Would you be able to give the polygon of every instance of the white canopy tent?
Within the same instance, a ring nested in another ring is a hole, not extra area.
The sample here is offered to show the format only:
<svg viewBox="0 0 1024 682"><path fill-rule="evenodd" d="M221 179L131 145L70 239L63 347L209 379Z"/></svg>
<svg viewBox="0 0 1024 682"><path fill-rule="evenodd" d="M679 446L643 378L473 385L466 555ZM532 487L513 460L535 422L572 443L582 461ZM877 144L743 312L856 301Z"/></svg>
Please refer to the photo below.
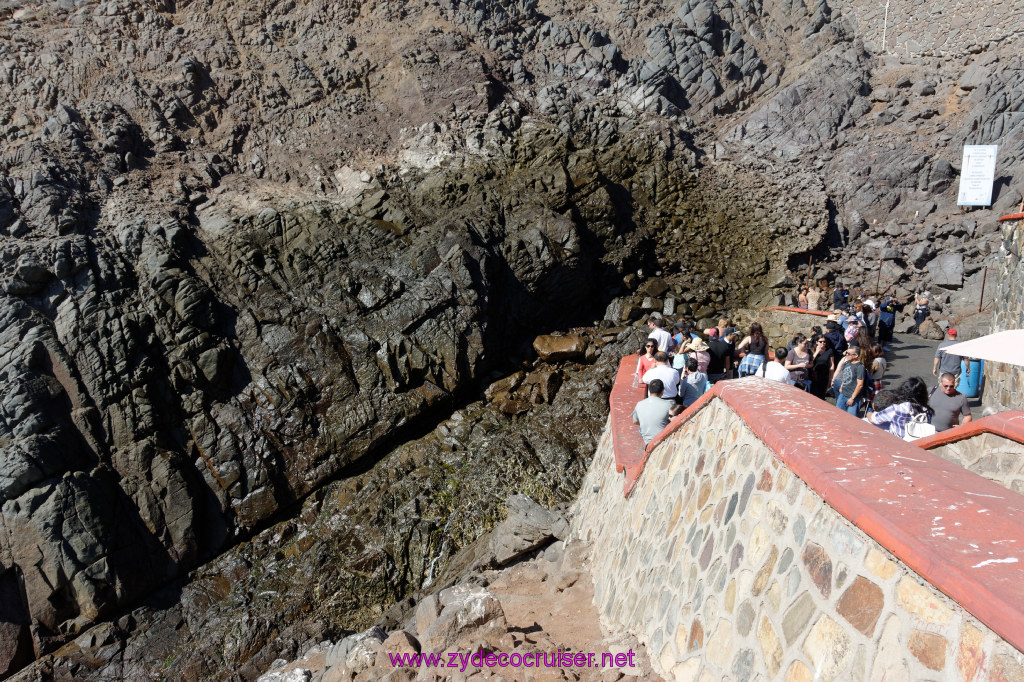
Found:
<svg viewBox="0 0 1024 682"><path fill-rule="evenodd" d="M955 355L989 361L1006 363L1020 366L1024 366L1024 330L1006 330L951 345L945 348L945 352Z"/></svg>

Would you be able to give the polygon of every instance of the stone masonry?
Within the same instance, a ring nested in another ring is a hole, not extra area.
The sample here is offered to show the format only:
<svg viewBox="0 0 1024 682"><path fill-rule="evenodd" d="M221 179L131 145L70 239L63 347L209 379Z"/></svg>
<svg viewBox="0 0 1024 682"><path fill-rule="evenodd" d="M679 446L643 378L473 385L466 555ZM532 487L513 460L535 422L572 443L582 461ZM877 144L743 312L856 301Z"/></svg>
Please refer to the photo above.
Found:
<svg viewBox="0 0 1024 682"><path fill-rule="evenodd" d="M606 628L631 632L646 644L656 669L669 679L706 681L763 679L806 680L971 680L1024 679L1024 655L928 583L837 512L775 456L728 404L716 396L650 452L644 471L630 497L623 497L622 476L616 472L610 428L606 431L576 505L572 533L592 543L595 602Z"/></svg>
<svg viewBox="0 0 1024 682"><path fill-rule="evenodd" d="M931 449L930 451L973 472L1019 493L1024 493L1024 460L1021 456L1023 446L1019 442L994 433L981 433L976 436L953 442Z"/></svg>
<svg viewBox="0 0 1024 682"><path fill-rule="evenodd" d="M1003 225L1003 240L1000 249L1000 271L994 301L994 310L992 332L1024 328L1024 268L1021 264L1021 255L1024 250L1024 231L1020 221L1006 221ZM1024 386L1024 369L1003 363L986 362L984 373L985 389L983 393L983 405L1001 410L1017 409L1020 405L1021 390Z"/></svg>

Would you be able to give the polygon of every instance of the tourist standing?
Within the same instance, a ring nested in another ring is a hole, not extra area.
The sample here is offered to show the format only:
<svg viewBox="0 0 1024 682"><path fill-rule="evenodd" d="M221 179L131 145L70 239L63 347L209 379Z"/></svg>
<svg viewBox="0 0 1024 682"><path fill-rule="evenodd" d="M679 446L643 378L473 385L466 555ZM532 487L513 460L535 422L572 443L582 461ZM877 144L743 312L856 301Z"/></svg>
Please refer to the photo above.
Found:
<svg viewBox="0 0 1024 682"><path fill-rule="evenodd" d="M687 357L686 347L691 338L684 322L676 322L673 326L673 331L672 340L674 349L674 353L671 357L671 366L681 372L685 369Z"/></svg>
<svg viewBox="0 0 1024 682"><path fill-rule="evenodd" d="M844 337L848 343L851 343L857 336L860 330L861 326L860 320L854 316L850 316L846 321Z"/></svg>
<svg viewBox="0 0 1024 682"><path fill-rule="evenodd" d="M872 303L865 302L863 305L863 310L865 318L865 326L872 337L876 337L880 315Z"/></svg>
<svg viewBox="0 0 1024 682"><path fill-rule="evenodd" d="M698 371L706 375L710 361L709 346L703 339L698 337L689 342L688 347L688 352L692 354L692 357L696 359L698 364Z"/></svg>
<svg viewBox="0 0 1024 682"><path fill-rule="evenodd" d="M825 327L826 331L825 336L830 342L833 349L838 353L843 353L848 345L843 330L833 316L829 316L829 320L826 323Z"/></svg>
<svg viewBox="0 0 1024 682"><path fill-rule="evenodd" d="M937 377L942 373L951 373L955 378L955 384L958 385L960 379L961 369L961 357L953 354L947 353L945 349L957 342L958 331L952 327L947 330L946 339L938 344L935 354L933 365L933 375Z"/></svg>
<svg viewBox="0 0 1024 682"><path fill-rule="evenodd" d="M809 311L819 311L819 300L822 294L816 286L811 286L807 293L807 307Z"/></svg>
<svg viewBox="0 0 1024 682"><path fill-rule="evenodd" d="M805 390L809 390L810 369L812 365L812 357L810 349L810 341L803 334L798 334L794 339L794 345L786 357L785 367L790 373L790 378L794 384Z"/></svg>
<svg viewBox="0 0 1024 682"><path fill-rule="evenodd" d="M838 310L847 310L849 306L848 301L850 292L842 283L837 282L835 290L833 292L833 309Z"/></svg>
<svg viewBox="0 0 1024 682"><path fill-rule="evenodd" d="M835 368L835 352L830 341L826 337L818 335L812 338L814 351L812 357L811 380L811 393L820 399L825 400L831 376Z"/></svg>
<svg viewBox="0 0 1024 682"><path fill-rule="evenodd" d="M662 318L653 315L647 322L650 332L648 338L654 339L658 346L658 351L667 352L672 348L672 338L670 333L663 329L663 322Z"/></svg>
<svg viewBox="0 0 1024 682"><path fill-rule="evenodd" d="M713 384L728 378L731 371L734 347L731 341L735 336L727 334L722 339L712 338L708 343L708 350L710 359L707 370L708 379ZM731 327L727 330L734 331Z"/></svg>
<svg viewBox="0 0 1024 682"><path fill-rule="evenodd" d="M739 364L738 373L739 377L754 375L765 361L769 344L768 340L764 333L760 323L754 321L751 325L748 335L735 347L737 351L748 351Z"/></svg>
<svg viewBox="0 0 1024 682"><path fill-rule="evenodd" d="M694 356L688 359L684 376L680 384L680 397L683 408L687 408L709 389L709 383L706 375L698 370L698 361Z"/></svg>
<svg viewBox="0 0 1024 682"><path fill-rule="evenodd" d="M877 342L870 347L871 361L870 372L872 383L872 396L882 389L882 381L887 368L887 361L883 347Z"/></svg>
<svg viewBox="0 0 1024 682"><path fill-rule="evenodd" d="M840 371L839 388L837 395L837 407L856 416L858 413L863 395L866 374L864 366L860 359L860 349L855 346L851 346L844 352L845 360Z"/></svg>
<svg viewBox="0 0 1024 682"><path fill-rule="evenodd" d="M937 431L942 431L973 421L967 397L956 390L956 377L949 373L941 373L938 387L933 387L929 393L928 404L934 411L932 423ZM962 415L963 421L959 421Z"/></svg>
<svg viewBox="0 0 1024 682"><path fill-rule="evenodd" d="M660 351L655 355L656 365L642 376L642 380L648 387L649 391L651 382L657 379L661 381L664 389L662 396L665 400L674 400L677 394L680 376L678 371L669 366L669 361L667 353Z"/></svg>
<svg viewBox="0 0 1024 682"><path fill-rule="evenodd" d="M672 401L663 399L664 386L660 379L653 379L648 385L650 396L636 404L631 416L633 423L639 425L640 434L646 445L667 426L670 420L669 412L673 405Z"/></svg>
<svg viewBox="0 0 1024 682"><path fill-rule="evenodd" d="M645 342L644 347L644 352L639 358L636 373L637 378L643 377L647 371L656 366L655 356L657 349L657 342L653 339L648 338Z"/></svg>
<svg viewBox="0 0 1024 682"><path fill-rule="evenodd" d="M930 313L929 302L929 292L922 290L915 294L915 304L914 317L915 325L911 333L919 334L920 326Z"/></svg>
<svg viewBox="0 0 1024 682"><path fill-rule="evenodd" d="M882 303L879 313L878 334L878 340L884 347L891 342L896 319L896 313L902 310L902 305L891 297L887 297Z"/></svg>
<svg viewBox="0 0 1024 682"><path fill-rule="evenodd" d="M784 365L788 353L786 348L780 346L774 350L774 360L765 364L762 371L762 376L766 379L792 384L791 373Z"/></svg>
<svg viewBox="0 0 1024 682"><path fill-rule="evenodd" d="M718 324L716 328L717 332L716 337L721 340L724 340L728 330L731 328L730 325L731 323L729 319L724 317L719 319Z"/></svg>

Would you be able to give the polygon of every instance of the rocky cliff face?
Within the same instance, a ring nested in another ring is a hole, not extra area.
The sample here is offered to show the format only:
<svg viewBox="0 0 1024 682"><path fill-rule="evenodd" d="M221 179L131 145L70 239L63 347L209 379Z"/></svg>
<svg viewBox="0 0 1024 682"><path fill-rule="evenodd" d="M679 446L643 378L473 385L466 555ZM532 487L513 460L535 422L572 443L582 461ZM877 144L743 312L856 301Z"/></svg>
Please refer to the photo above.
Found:
<svg viewBox="0 0 1024 682"><path fill-rule="evenodd" d="M992 215L1021 201L1011 183L1024 146L1016 110L1020 63L1009 47L1014 21L965 21L925 6L883 18L867 4L706 1L552 5L536 2L261 2L67 2L37 5L8 2L0 11L0 409L0 669L14 670L249 536L320 486L424 431L528 357L534 335L612 316L605 306L655 274L673 276L686 314L709 315L792 286L813 253L818 270L869 284L881 266L883 287L933 283L943 313L966 301L997 244ZM996 209L962 216L953 206L961 143L1000 143ZM530 391L497 397L510 412L550 398L551 381L533 376ZM498 507L484 504L464 522L469 537L487 525ZM443 563L455 550L424 542L420 561ZM391 596L421 586L427 573L418 563ZM506 492L530 488L553 461L516 479ZM340 609L338 628L367 622L357 609ZM379 515L380 492L363 513L400 528L406 522ZM371 537L383 564L394 561L394 546ZM489 427L473 430L467 450L483 449ZM572 467L549 483L572 487L579 474ZM584 410L601 409L603 394L583 394ZM223 661L229 667L252 656L247 650ZM586 436L570 456L585 458Z"/></svg>

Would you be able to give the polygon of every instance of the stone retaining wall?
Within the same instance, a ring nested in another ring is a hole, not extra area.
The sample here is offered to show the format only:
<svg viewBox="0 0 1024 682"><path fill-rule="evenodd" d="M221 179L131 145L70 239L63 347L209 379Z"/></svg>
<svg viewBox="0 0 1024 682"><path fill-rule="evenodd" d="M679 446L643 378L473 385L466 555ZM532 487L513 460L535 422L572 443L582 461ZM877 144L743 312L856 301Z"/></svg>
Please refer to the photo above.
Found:
<svg viewBox="0 0 1024 682"><path fill-rule="evenodd" d="M1003 222L1003 241L1000 250L1000 267L994 297L994 310L992 332L1024 328L1024 281L1024 268L1021 264L1021 257L1024 250L1024 229L1018 219ZM984 371L985 383L982 397L983 405L1001 410L1017 409L1021 405L1020 398L1024 389L1024 368L1006 364L986 361Z"/></svg>
<svg viewBox="0 0 1024 682"><path fill-rule="evenodd" d="M821 326L823 330L829 313L817 311L804 311L797 309L775 308L759 311L756 317L761 323L770 338L773 347L787 345L798 332L810 336L813 325Z"/></svg>
<svg viewBox="0 0 1024 682"><path fill-rule="evenodd" d="M919 446L945 459L1018 493L1024 493L1024 412L1012 411L986 417L915 442Z"/></svg>
<svg viewBox="0 0 1024 682"><path fill-rule="evenodd" d="M936 454L967 469L1018 493L1024 493L1024 460L1021 443L996 434L982 433L976 436L944 445L930 450Z"/></svg>
<svg viewBox="0 0 1024 682"><path fill-rule="evenodd" d="M668 428L651 446L640 473L626 468L626 478L637 478L631 495L623 496L623 476L616 463L612 428L607 429L574 510L573 534L593 543L591 572L595 582L595 601L605 627L635 633L645 644L658 671L670 679L711 681L756 679L817 680L1024 679L1024 655L834 509L781 459L729 404L756 396L756 391L790 391L785 398L801 393L788 387L762 389L766 382L752 378L721 385ZM856 430L857 421L831 408L823 408L818 418ZM949 520L933 527L934 544L955 533L956 512L949 513ZM865 439L878 439L877 429L866 426ZM1019 582L1004 587L1019 592ZM906 446L893 438L894 450ZM889 492L874 486L878 496Z"/></svg>

